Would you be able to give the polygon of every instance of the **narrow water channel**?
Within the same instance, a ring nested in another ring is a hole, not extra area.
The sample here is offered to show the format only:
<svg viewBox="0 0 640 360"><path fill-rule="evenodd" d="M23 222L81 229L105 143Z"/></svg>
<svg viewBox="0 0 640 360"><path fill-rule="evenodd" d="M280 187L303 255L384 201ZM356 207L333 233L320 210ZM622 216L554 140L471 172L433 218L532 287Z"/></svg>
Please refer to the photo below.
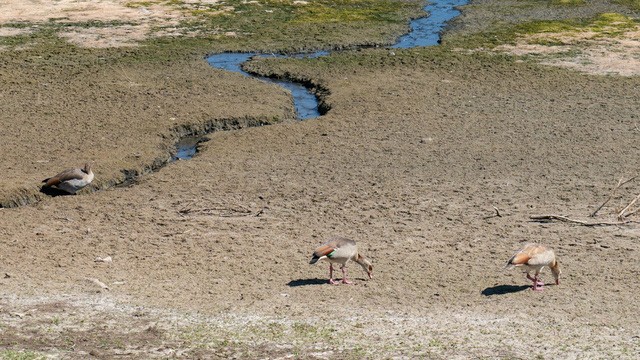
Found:
<svg viewBox="0 0 640 360"><path fill-rule="evenodd" d="M250 74L242 70L242 64L255 57L281 57L314 58L329 55L325 50L313 53L304 53L291 55L248 53L220 53L209 56L207 60L210 65L216 68L239 73L245 76L259 79L263 81L278 84L291 92L296 112L296 116L300 120L312 119L321 116L318 107L319 102L317 96L308 88L302 84L290 81L273 79ZM409 48L423 46L433 46L439 44L440 34L447 22L461 13L455 8L466 4L469 0L435 0L423 8L429 15L410 21L411 31L399 38L396 44L389 48ZM173 159L189 159L196 153L197 139L188 139L177 144L177 154Z"/></svg>
<svg viewBox="0 0 640 360"><path fill-rule="evenodd" d="M245 62L255 57L275 57L284 58L286 55L275 54L243 53L220 53L209 56L207 60L210 65L216 68L239 73L245 76L259 79L263 81L277 84L285 88L291 92L293 98L297 119L304 120L319 117L320 115L318 108L318 100L316 95L303 85L292 81L272 79L267 77L256 76L243 71L241 65ZM303 58L315 58L328 55L329 53L325 51L321 51L313 53L289 55L290 57Z"/></svg>

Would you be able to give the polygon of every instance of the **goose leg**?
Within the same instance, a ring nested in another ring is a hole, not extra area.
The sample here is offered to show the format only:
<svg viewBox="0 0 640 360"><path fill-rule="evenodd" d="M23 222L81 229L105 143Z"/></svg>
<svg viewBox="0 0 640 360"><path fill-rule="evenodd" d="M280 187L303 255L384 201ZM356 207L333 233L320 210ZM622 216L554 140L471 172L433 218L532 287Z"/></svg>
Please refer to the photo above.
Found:
<svg viewBox="0 0 640 360"><path fill-rule="evenodd" d="M536 288L544 286L544 283L538 279L539 274L536 274L535 277L531 277L529 273L527 273L526 277L531 281L533 282L533 286L532 289L534 290L538 290ZM541 287L539 290L542 290Z"/></svg>
<svg viewBox="0 0 640 360"><path fill-rule="evenodd" d="M347 284L353 284L353 282L349 281L347 278L347 271L346 266L342 266L341 268L343 275L342 283Z"/></svg>
<svg viewBox="0 0 640 360"><path fill-rule="evenodd" d="M544 283L538 279L539 274L536 274L533 281L534 284L533 285L532 290L537 291L542 291L544 290L543 285L544 287Z"/></svg>
<svg viewBox="0 0 640 360"><path fill-rule="evenodd" d="M333 267L331 263L330 262L329 271L329 278L330 276L329 283L333 285L339 284L333 279Z"/></svg>

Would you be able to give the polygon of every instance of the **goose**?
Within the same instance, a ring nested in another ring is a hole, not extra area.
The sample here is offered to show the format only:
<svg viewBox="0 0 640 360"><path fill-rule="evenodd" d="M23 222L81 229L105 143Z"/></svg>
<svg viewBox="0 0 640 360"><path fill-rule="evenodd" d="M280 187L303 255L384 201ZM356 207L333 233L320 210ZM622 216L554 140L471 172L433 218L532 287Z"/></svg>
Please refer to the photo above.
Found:
<svg viewBox="0 0 640 360"><path fill-rule="evenodd" d="M347 279L347 263L352 260L359 264L367 274L370 280L372 277L373 266L366 258L359 254L356 243L353 240L341 237L334 237L322 245L316 248L309 263L314 264L320 260L325 259L329 261L329 283L335 285L339 284L333 277L333 264L336 263L341 264L341 268L343 275L342 283L347 284L352 284L352 282Z"/></svg>
<svg viewBox="0 0 640 360"><path fill-rule="evenodd" d="M544 283L538 279L541 271L545 266L549 267L555 279L556 285L559 285L559 277L561 273L559 265L554 250L547 246L538 244L526 244L513 255L504 268L521 267L525 270L527 279L531 280L533 283L532 290L537 291L542 291L543 289ZM534 271L534 276L531 277L530 272Z"/></svg>
<svg viewBox="0 0 640 360"><path fill-rule="evenodd" d="M94 173L92 172L90 163L86 163L83 168L79 168L67 169L52 177L43 180L43 188L53 187L53 186L70 194L74 194L79 190L83 188L93 181L94 177Z"/></svg>

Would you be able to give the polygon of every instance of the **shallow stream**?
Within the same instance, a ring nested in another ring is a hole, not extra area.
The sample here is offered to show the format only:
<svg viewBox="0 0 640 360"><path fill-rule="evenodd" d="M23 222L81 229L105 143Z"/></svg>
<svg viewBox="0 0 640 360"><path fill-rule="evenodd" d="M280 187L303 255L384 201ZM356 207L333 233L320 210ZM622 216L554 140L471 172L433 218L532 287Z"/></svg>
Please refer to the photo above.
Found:
<svg viewBox="0 0 640 360"><path fill-rule="evenodd" d="M281 57L314 58L329 55L328 51L319 51L312 53L305 53L289 55L275 54L245 53L220 53L209 56L207 60L210 65L216 68L235 72L267 82L278 84L291 92L296 112L296 116L300 120L312 119L321 116L318 106L319 102L316 94L302 84L291 81L258 76L245 72L242 68L243 63L255 57ZM460 14L456 7L466 4L469 0L435 0L424 8L428 15L411 21L410 25L411 31L399 38L396 44L389 48L409 48L421 46L433 46L439 44L440 34L447 22ZM188 159L195 155L197 145L204 138L189 137L182 140L176 144L177 151L172 160Z"/></svg>

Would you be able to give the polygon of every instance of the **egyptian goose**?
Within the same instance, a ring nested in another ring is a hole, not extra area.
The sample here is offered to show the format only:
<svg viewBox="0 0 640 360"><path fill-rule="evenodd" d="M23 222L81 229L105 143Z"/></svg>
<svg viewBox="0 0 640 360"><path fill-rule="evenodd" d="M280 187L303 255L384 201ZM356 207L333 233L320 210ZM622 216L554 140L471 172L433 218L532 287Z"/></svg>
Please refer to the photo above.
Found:
<svg viewBox="0 0 640 360"><path fill-rule="evenodd" d="M333 263L337 263L341 264L341 268L343 275L342 283L347 284L352 284L352 282L347 279L347 263L352 260L359 264L365 270L370 280L372 277L373 266L366 258L359 254L355 241L346 238L338 237L334 237L324 244L316 248L310 261L310 264L314 264L320 260L325 259L330 262L329 269L329 284L338 284L338 282L333 279Z"/></svg>
<svg viewBox="0 0 640 360"><path fill-rule="evenodd" d="M526 273L526 277L533 282L532 290L539 291L543 290L544 283L538 279L541 271L545 266L549 267L555 279L556 285L559 285L559 277L561 273L560 269L554 250L544 245L536 244L526 244L512 256L510 260L506 264L505 268L519 267L523 267ZM531 277L530 272L534 271L534 277Z"/></svg>
<svg viewBox="0 0 640 360"><path fill-rule="evenodd" d="M51 187L53 186L70 194L74 194L79 190L83 188L93 181L94 177L94 173L92 172L90 163L86 163L83 168L79 168L67 169L52 177L41 181L44 183L43 188Z"/></svg>

